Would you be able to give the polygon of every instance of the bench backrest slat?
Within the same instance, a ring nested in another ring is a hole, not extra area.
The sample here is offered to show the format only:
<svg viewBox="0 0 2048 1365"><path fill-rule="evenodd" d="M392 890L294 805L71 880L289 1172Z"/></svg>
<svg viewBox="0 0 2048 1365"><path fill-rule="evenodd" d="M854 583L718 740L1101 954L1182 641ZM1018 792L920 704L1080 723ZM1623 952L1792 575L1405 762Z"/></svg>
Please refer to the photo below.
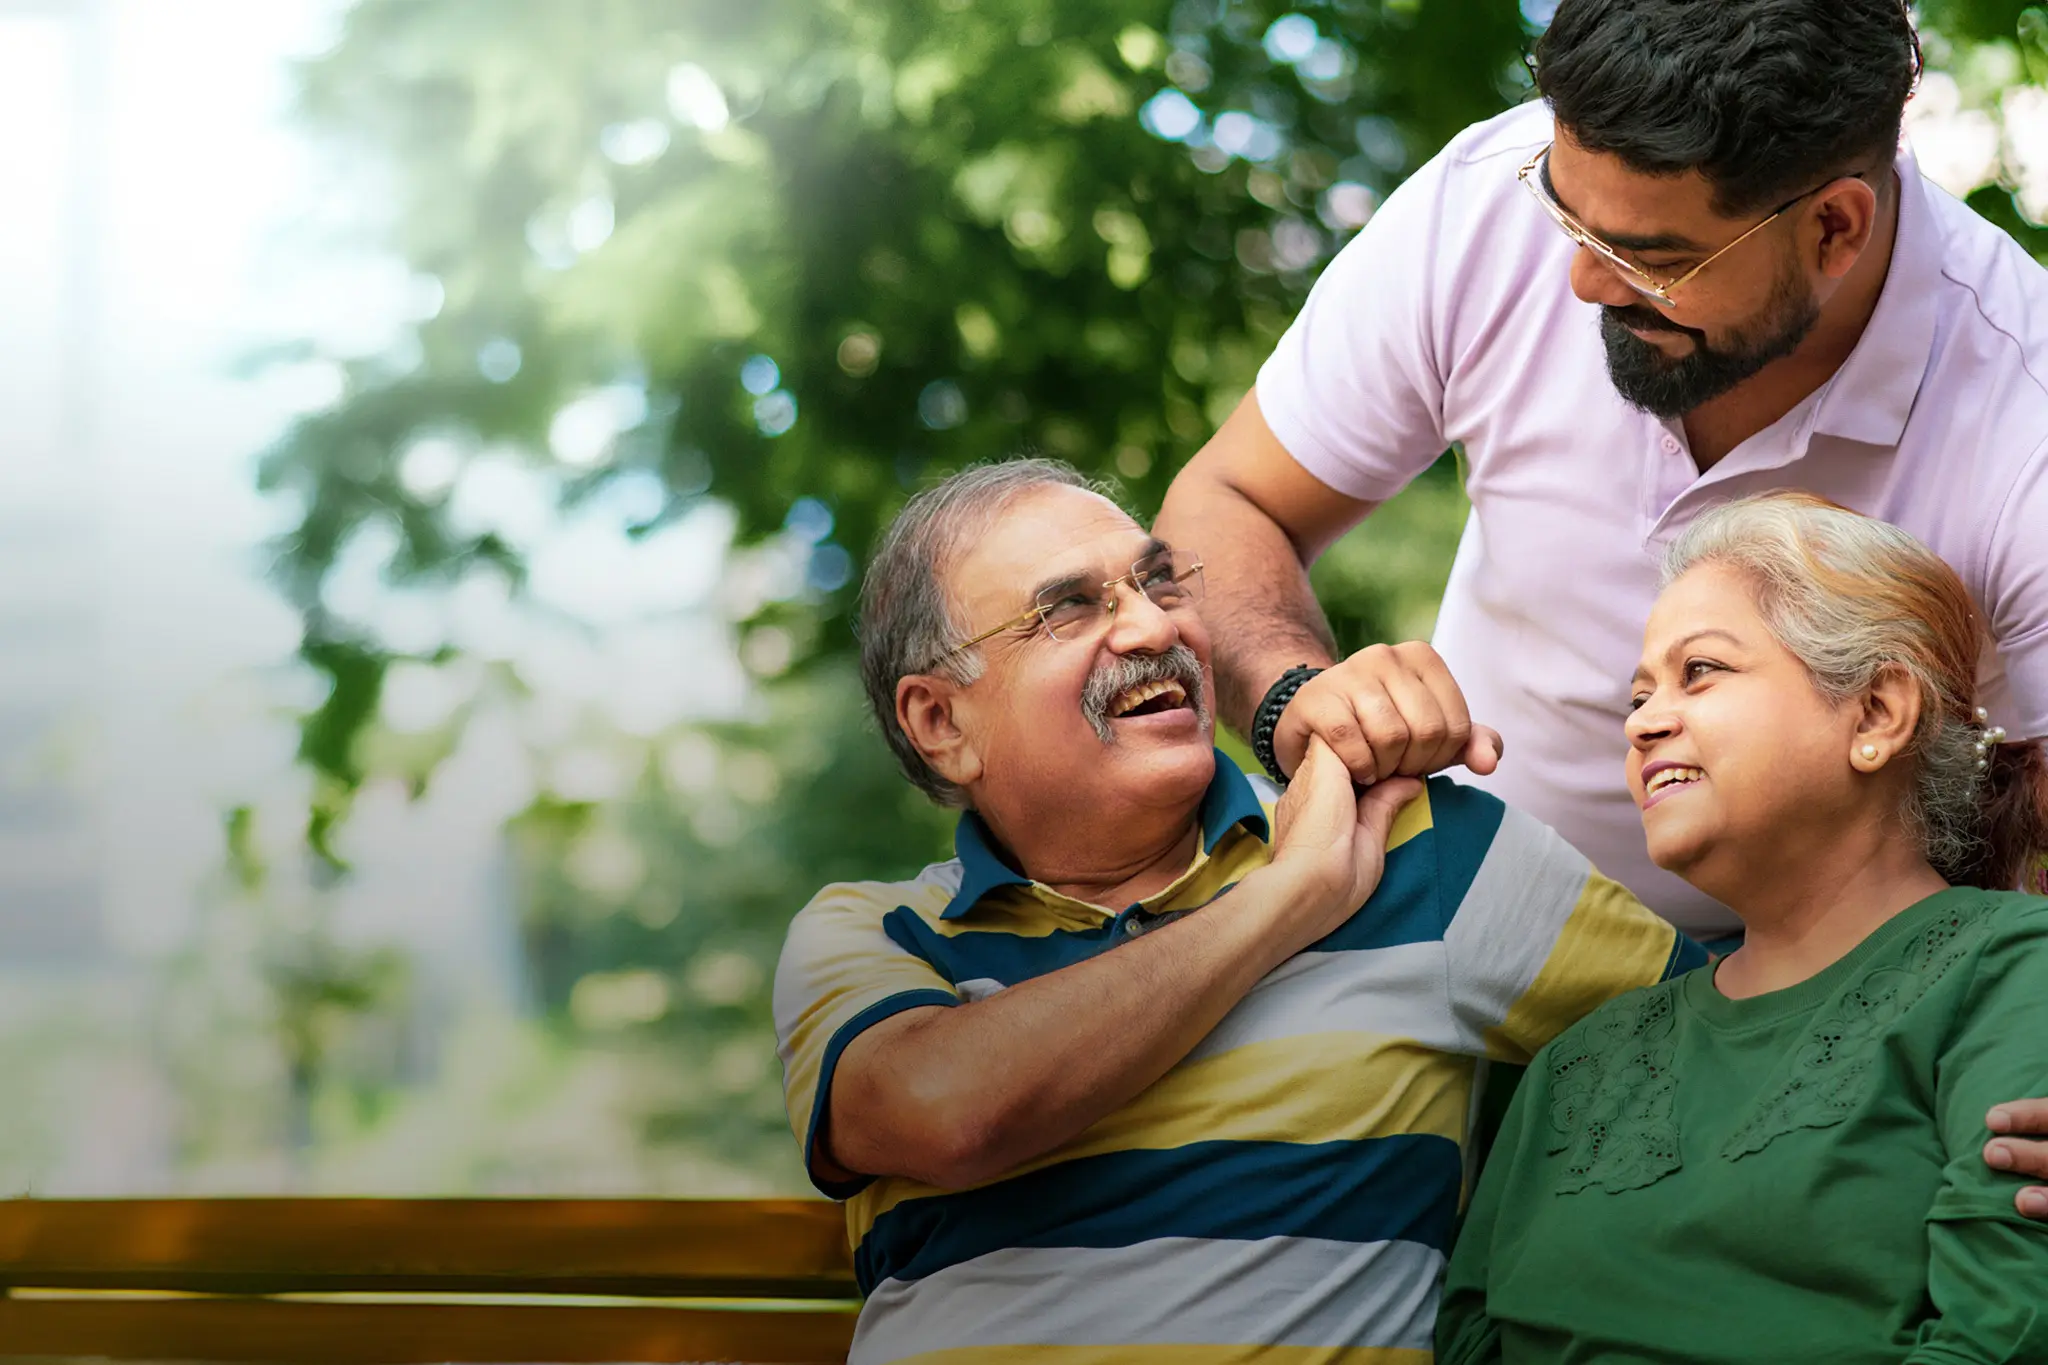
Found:
<svg viewBox="0 0 2048 1365"><path fill-rule="evenodd" d="M684 1297L855 1298L841 1209L817 1200L295 1199L0 1200L0 1287L184 1290L244 1293L383 1291L562 1293Z"/></svg>
<svg viewBox="0 0 2048 1365"><path fill-rule="evenodd" d="M124 1361L290 1362L294 1365L422 1365L426 1362L657 1362L738 1361L769 1365L834 1365L845 1360L855 1321L852 1312L720 1312L678 1308L364 1304L244 1299L68 1302L0 1299L0 1357L93 1357Z"/></svg>

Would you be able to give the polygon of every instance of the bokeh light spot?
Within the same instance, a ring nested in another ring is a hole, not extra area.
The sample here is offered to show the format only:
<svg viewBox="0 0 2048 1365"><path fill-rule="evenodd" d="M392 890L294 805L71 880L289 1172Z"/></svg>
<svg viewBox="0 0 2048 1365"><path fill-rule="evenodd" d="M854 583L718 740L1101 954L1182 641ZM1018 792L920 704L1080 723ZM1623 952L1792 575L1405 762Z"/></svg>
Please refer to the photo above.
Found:
<svg viewBox="0 0 2048 1365"><path fill-rule="evenodd" d="M757 427L764 436L778 437L788 432L796 423L798 412L796 397L787 390L778 389L757 399L753 407L753 413Z"/></svg>
<svg viewBox="0 0 2048 1365"><path fill-rule="evenodd" d="M1264 50L1273 61L1280 64L1292 64L1302 61L1314 51L1319 35L1315 21L1304 14L1290 13L1275 20L1266 31L1263 41Z"/></svg>
<svg viewBox="0 0 2048 1365"><path fill-rule="evenodd" d="M568 242L576 252L585 253L594 250L610 238L615 226L615 208L611 199L601 195L585 198L571 210L566 223Z"/></svg>
<svg viewBox="0 0 2048 1365"><path fill-rule="evenodd" d="M631 166L644 165L660 157L670 146L670 134L662 121L654 117L609 125L601 131L599 141L600 149L607 158L617 164Z"/></svg>
<svg viewBox="0 0 2048 1365"><path fill-rule="evenodd" d="M617 384L588 393L561 407L549 425L549 445L556 458L575 468L591 468L610 456L619 435L643 422L647 411L646 395L637 385Z"/></svg>
<svg viewBox="0 0 2048 1365"><path fill-rule="evenodd" d="M493 383L507 383L519 373L523 358L521 348L508 338L498 337L487 342L478 350L477 367L482 377Z"/></svg>
<svg viewBox="0 0 2048 1365"><path fill-rule="evenodd" d="M920 393L918 400L918 413L923 424L932 430L948 430L959 426L966 420L968 413L967 400L957 384L950 380L938 380L927 385Z"/></svg>
<svg viewBox="0 0 2048 1365"><path fill-rule="evenodd" d="M428 435L413 441L400 456L398 463L399 483L406 493L419 501L432 501L444 495L453 487L462 467L463 451L456 441L444 435Z"/></svg>
<svg viewBox="0 0 2048 1365"><path fill-rule="evenodd" d="M1369 220L1376 206L1376 197L1368 186L1353 181L1344 181L1331 186L1323 195L1319 215L1325 224L1335 230L1355 230L1364 226Z"/></svg>
<svg viewBox="0 0 2048 1365"><path fill-rule="evenodd" d="M812 588L824 592L831 592L845 586L852 576L853 562L850 553L839 545L828 542L818 546L811 555L806 572L807 581Z"/></svg>
<svg viewBox="0 0 2048 1365"><path fill-rule="evenodd" d="M1153 96L1140 110L1141 124L1153 135L1168 141L1182 141L1201 125L1202 116L1198 107L1178 89L1168 88Z"/></svg>
<svg viewBox="0 0 2048 1365"><path fill-rule="evenodd" d="M673 68L668 75L665 92L671 114L679 123L712 132L723 130L730 121L730 109L723 93L714 79L703 68L692 63L682 63Z"/></svg>
<svg viewBox="0 0 2048 1365"><path fill-rule="evenodd" d="M819 499L807 496L796 499L785 516L784 528L787 533L808 544L816 545L830 535L835 522L832 512Z"/></svg>
<svg viewBox="0 0 2048 1365"><path fill-rule="evenodd" d="M849 334L841 341L836 354L838 364L845 373L856 378L865 378L874 373L878 366L881 352L881 341L874 333L858 331Z"/></svg>
<svg viewBox="0 0 2048 1365"><path fill-rule="evenodd" d="M779 367L773 359L763 353L750 356L742 365L739 374L741 386L749 393L758 397L768 395L781 384L781 375Z"/></svg>

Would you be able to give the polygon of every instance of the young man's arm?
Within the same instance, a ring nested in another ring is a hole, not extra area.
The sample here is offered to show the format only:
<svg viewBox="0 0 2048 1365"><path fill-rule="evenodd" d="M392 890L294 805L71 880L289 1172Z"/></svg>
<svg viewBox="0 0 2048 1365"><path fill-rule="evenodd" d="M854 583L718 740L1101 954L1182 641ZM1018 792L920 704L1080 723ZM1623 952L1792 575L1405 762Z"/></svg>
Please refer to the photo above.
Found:
<svg viewBox="0 0 2048 1365"><path fill-rule="evenodd" d="M1203 611L1213 641L1220 715L1240 732L1248 731L1257 703L1275 678L1298 663L1324 668L1336 660L1334 639L1309 584L1307 568L1331 543L1366 517L1376 504L1343 495L1306 471L1268 427L1255 392L1247 393L1231 416L1172 482L1154 528L1169 543L1197 549L1206 563Z"/></svg>
<svg viewBox="0 0 2048 1365"><path fill-rule="evenodd" d="M1274 862L1197 912L1087 961L1014 985L973 1004L903 1011L866 1029L845 1046L818 1102L827 1108L808 1153L814 1173L833 1183L896 1174L949 1189L982 1182L1061 1146L1141 1092L1190 1052L1266 973L1342 924L1376 889L1393 815L1419 791L1412 781L1389 781L1357 796L1339 759L1319 747L1281 804Z"/></svg>
<svg viewBox="0 0 2048 1365"><path fill-rule="evenodd" d="M1501 751L1499 735L1473 723L1443 662L1426 642L1371 646L1338 663L1330 631L1309 584L1307 567L1339 536L1363 519L1376 504L1345 496L1318 479L1293 458L1270 429L1252 392L1175 480L1154 527L1163 540L1199 551L1205 563L1204 613L1214 645L1219 707L1226 722L1246 734L1264 692L1288 669L1302 664L1327 670L1306 684L1286 708L1275 734L1275 755L1283 772L1292 772L1312 735L1330 745L1361 784L1389 775L1420 776L1460 762L1481 773L1492 772Z"/></svg>
<svg viewBox="0 0 2048 1365"><path fill-rule="evenodd" d="M1212 619L1221 715L1243 734L1267 689L1293 665L1334 666L1303 688L1283 714L1273 745L1281 772L1292 772L1311 734L1330 744L1361 783L1394 774L1419 776L1458 760L1472 730L1461 708L1402 722L1403 695L1342 661L1308 585L1306 568L1336 539L1431 466L1447 448L1446 392L1460 349L1452 332L1455 263L1444 242L1471 218L1458 197L1488 180L1458 175L1461 153L1455 143L1405 180L1327 267L1257 377L1256 388L1174 481L1157 523L1162 538L1197 550L1215 567L1208 575L1204 614ZM1400 645L1409 692L1419 692L1440 663L1426 645ZM1479 771L1490 771L1497 743L1474 744Z"/></svg>

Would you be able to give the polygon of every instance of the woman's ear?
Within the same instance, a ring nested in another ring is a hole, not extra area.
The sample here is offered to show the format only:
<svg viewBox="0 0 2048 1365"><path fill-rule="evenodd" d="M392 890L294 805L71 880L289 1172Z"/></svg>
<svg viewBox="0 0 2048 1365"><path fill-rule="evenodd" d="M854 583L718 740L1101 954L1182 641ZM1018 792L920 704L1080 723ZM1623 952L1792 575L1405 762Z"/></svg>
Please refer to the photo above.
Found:
<svg viewBox="0 0 2048 1365"><path fill-rule="evenodd" d="M963 789L978 779L983 768L979 754L958 722L955 709L961 693L956 685L941 675L915 674L898 679L895 697L897 723L927 764L944 779Z"/></svg>
<svg viewBox="0 0 2048 1365"><path fill-rule="evenodd" d="M1874 772L1904 751L1912 741L1921 716L1922 695L1918 684L1904 669L1894 666L1883 669L1863 697L1858 722L1852 741L1851 764L1863 772Z"/></svg>

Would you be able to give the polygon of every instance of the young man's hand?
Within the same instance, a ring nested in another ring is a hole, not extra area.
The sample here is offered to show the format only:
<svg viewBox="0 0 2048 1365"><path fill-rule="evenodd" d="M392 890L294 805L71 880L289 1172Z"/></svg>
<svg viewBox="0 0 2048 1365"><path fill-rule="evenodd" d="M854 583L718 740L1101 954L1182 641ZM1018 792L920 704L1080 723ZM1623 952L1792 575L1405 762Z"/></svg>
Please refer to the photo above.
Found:
<svg viewBox="0 0 2048 1365"><path fill-rule="evenodd" d="M2048 1098L2016 1100L1998 1105L1987 1115L1987 1125L1996 1136L1986 1144L1984 1159L1992 1168L2048 1182L2048 1139L2048 1115ZM2015 1196L2016 1209L2025 1216L2048 1222L2048 1185L2023 1187Z"/></svg>
<svg viewBox="0 0 2048 1365"><path fill-rule="evenodd" d="M1312 737L1326 743L1360 786L1395 776L1422 777L1460 763L1482 776L1496 769L1504 747L1497 731L1472 723L1461 691L1432 645L1417 641L1394 645L1373 645L1332 666L1305 684L1284 709L1274 732L1274 754L1283 773L1294 774Z"/></svg>

